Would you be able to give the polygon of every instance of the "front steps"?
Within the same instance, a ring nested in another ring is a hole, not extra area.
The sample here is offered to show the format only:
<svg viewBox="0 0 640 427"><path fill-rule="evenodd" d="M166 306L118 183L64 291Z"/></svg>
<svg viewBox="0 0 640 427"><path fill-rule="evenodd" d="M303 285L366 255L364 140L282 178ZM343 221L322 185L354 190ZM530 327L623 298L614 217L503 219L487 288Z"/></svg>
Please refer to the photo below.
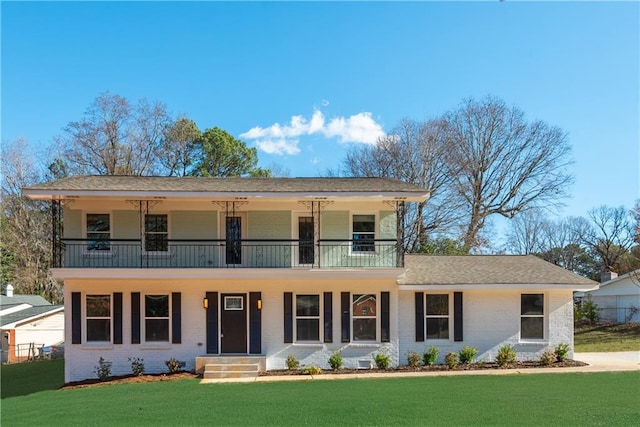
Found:
<svg viewBox="0 0 640 427"><path fill-rule="evenodd" d="M219 379L257 378L259 372L264 371L266 367L266 357L262 356L205 356L196 358L196 372L202 374L204 380Z"/></svg>

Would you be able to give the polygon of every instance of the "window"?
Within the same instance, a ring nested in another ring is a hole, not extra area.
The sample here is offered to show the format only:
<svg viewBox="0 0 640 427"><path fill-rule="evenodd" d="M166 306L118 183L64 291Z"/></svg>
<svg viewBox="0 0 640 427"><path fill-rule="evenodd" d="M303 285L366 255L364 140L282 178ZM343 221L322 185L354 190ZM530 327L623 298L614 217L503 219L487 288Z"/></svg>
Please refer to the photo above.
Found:
<svg viewBox="0 0 640 427"><path fill-rule="evenodd" d="M145 340L149 342L158 341L169 341L169 295L145 295Z"/></svg>
<svg viewBox="0 0 640 427"><path fill-rule="evenodd" d="M96 341L107 342L111 341L111 300L110 295L86 295L86 323L87 327L86 336L86 341Z"/></svg>
<svg viewBox="0 0 640 427"><path fill-rule="evenodd" d="M145 217L145 251L150 252L164 252L168 251L168 222L166 214L147 214Z"/></svg>
<svg viewBox="0 0 640 427"><path fill-rule="evenodd" d="M352 224L352 252L371 252L375 251L375 215L353 215Z"/></svg>
<svg viewBox="0 0 640 427"><path fill-rule="evenodd" d="M427 294L426 297L426 339L449 339L449 294Z"/></svg>
<svg viewBox="0 0 640 427"><path fill-rule="evenodd" d="M544 339L544 294L521 294L521 322L520 335L521 339Z"/></svg>
<svg viewBox="0 0 640 427"><path fill-rule="evenodd" d="M110 214L86 214L86 228L87 250L92 251L110 251Z"/></svg>
<svg viewBox="0 0 640 427"><path fill-rule="evenodd" d="M319 331L320 321L320 299L319 295L296 295L296 341L319 341L320 339Z"/></svg>
<svg viewBox="0 0 640 427"><path fill-rule="evenodd" d="M353 331L353 341L375 341L377 337L376 333L377 317L377 296L373 294L354 294L352 301Z"/></svg>

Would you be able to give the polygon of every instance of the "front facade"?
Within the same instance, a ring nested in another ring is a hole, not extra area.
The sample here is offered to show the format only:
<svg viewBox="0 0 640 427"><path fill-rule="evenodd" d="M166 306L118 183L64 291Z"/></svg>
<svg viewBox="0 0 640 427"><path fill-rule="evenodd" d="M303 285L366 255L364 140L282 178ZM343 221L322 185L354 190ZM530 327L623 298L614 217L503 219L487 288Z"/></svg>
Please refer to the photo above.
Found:
<svg viewBox="0 0 640 427"><path fill-rule="evenodd" d="M143 358L146 372L166 372L166 360L177 359L186 370L200 369L197 358L230 355L262 355L265 369L283 369L288 355L293 355L303 364L327 367L330 353L340 349L346 367L369 368L375 354L382 352L390 356L394 365L406 363L407 350L422 352L428 344L442 347L442 355L466 345L478 346L482 358L490 358L498 344L511 341L522 344L523 357L534 357L556 342L572 343L572 291L592 289L594 283L573 278L555 283L512 283L508 286L483 283L470 287L425 283L418 276L435 257L405 256L398 250L402 232L395 213L407 202L425 201L428 191L396 180L343 178L183 178L90 176L69 178L24 189L26 196L52 201L54 236L54 275L64 280L65 306L65 382L91 378L100 357L112 363L112 375L131 373L129 358ZM523 306L533 314L519 314Z"/></svg>

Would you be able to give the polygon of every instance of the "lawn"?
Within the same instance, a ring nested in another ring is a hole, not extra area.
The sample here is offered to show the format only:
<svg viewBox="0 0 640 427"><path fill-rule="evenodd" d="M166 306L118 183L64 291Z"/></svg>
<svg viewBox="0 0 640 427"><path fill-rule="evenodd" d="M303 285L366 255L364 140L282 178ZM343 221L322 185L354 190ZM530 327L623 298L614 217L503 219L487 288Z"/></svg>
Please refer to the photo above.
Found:
<svg viewBox="0 0 640 427"><path fill-rule="evenodd" d="M640 393L640 372L569 374L519 374L499 376L472 376L329 380L201 385L198 380L186 379L151 383L107 385L99 387L41 391L2 399L2 425L12 426L27 425L204 425L458 425L633 425L640 416L640 408L637 397ZM3 387L13 385L3 380L6 370L2 367Z"/></svg>
<svg viewBox="0 0 640 427"><path fill-rule="evenodd" d="M640 323L628 323L624 324L588 325L576 327L574 331L574 352L607 352L630 351L640 351Z"/></svg>

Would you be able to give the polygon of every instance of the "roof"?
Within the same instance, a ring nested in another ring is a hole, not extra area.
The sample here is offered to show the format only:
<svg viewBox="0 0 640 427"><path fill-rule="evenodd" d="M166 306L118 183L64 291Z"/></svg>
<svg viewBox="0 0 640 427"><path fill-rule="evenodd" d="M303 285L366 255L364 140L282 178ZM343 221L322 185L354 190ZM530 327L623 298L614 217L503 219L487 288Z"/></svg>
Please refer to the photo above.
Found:
<svg viewBox="0 0 640 427"><path fill-rule="evenodd" d="M90 195L111 196L146 193L150 195L167 195L178 196L186 194L193 196L205 197L213 195L242 196L279 195L292 196L308 195L381 195L390 197L396 195L417 197L425 200L430 191L399 180L383 178L276 178L254 177L197 177L115 176L93 175L91 176L74 176L23 188L24 194L34 198L45 196L54 197L79 195Z"/></svg>
<svg viewBox="0 0 640 427"><path fill-rule="evenodd" d="M54 314L63 310L65 306L61 305L52 305L39 306L35 306L15 312L3 315L0 321L0 325L3 329L6 326L21 322L31 318L42 317L49 314Z"/></svg>
<svg viewBox="0 0 640 427"><path fill-rule="evenodd" d="M412 254L405 256L405 263L406 273L398 279L398 283L402 289L455 287L472 289L477 288L524 288L528 287L547 288L563 288L577 290L589 290L597 288L598 283L578 275L532 255L469 255L465 256L425 255Z"/></svg>
<svg viewBox="0 0 640 427"><path fill-rule="evenodd" d="M19 295L14 294L11 298L5 295L0 295L0 310L8 307L17 305L22 304L28 304L32 306L44 306L46 305L51 306L51 303L49 302L41 296L37 295Z"/></svg>

